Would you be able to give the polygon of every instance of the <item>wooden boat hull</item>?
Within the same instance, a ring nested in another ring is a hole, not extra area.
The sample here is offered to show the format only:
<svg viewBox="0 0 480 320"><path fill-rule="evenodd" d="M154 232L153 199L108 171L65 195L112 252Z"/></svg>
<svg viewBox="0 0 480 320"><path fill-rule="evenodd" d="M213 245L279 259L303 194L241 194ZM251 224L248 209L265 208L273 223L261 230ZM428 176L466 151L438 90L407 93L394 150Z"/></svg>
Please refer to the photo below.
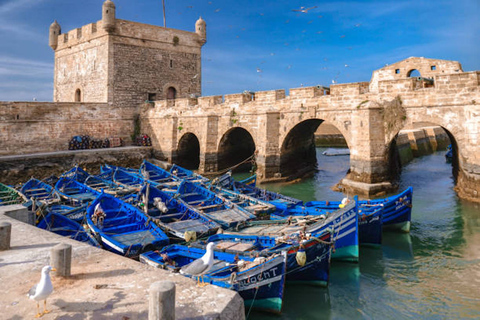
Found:
<svg viewBox="0 0 480 320"><path fill-rule="evenodd" d="M60 214L53 212L49 212L42 221L40 221L37 227L55 233L81 242L85 242L97 247L101 247L97 240L78 223Z"/></svg>
<svg viewBox="0 0 480 320"><path fill-rule="evenodd" d="M304 283L312 285L328 286L332 243L331 240L331 233L327 232L317 238L307 240L303 240L301 246L299 237L290 238L288 243L284 242L278 243L275 237L267 236L219 234L210 237L206 240L191 244L194 246L198 245L204 248L208 242L213 242L217 245L215 250L225 252L243 254L248 254L252 256L279 253L283 251L287 251L287 281L293 283ZM301 261L304 253L305 260Z"/></svg>
<svg viewBox="0 0 480 320"><path fill-rule="evenodd" d="M167 233L179 239L185 240L193 238L191 232L195 232L195 239L213 234L220 228L220 225L205 216L191 207L189 207L168 194L148 185L147 185L139 192L139 198L143 199L141 203L145 213L145 198L148 193L147 215L151 218ZM162 213L154 204L155 199L160 199L167 208L168 212Z"/></svg>
<svg viewBox="0 0 480 320"><path fill-rule="evenodd" d="M27 202L27 200L25 196L13 188L10 187L1 183L0 184L0 206L4 206L17 204L21 204Z"/></svg>
<svg viewBox="0 0 480 320"><path fill-rule="evenodd" d="M20 191L28 200L33 198L35 202L43 204L48 204L55 203L60 201L60 196L56 192L54 188L46 183L36 179L32 178L23 185Z"/></svg>
<svg viewBox="0 0 480 320"><path fill-rule="evenodd" d="M361 211L364 208L368 209L376 206L383 207L382 223L383 229L394 230L406 232L409 232L410 227L412 204L413 189L410 187L399 194L385 198L370 200L359 200L359 206ZM320 210L334 210L340 207L341 201L311 201L305 203L305 207L310 208L316 208Z"/></svg>
<svg viewBox="0 0 480 320"><path fill-rule="evenodd" d="M97 239L101 239L101 243L106 249L119 254L130 257L136 257L142 252L161 248L169 243L169 239L160 228L137 208L109 195L102 193L95 199L87 209L87 224ZM105 218L103 224L97 224L92 220L92 216L95 211L95 207L99 202L105 214Z"/></svg>
<svg viewBox="0 0 480 320"><path fill-rule="evenodd" d="M281 312L283 299L286 269L286 253L269 257L265 262L255 265L243 271L239 271L234 263L236 255L222 252L214 252L215 263L211 270L203 276L204 282L237 291L244 300L245 307L278 313ZM159 252L149 252L140 255L140 261L153 266L172 270L176 270L196 259L202 257L206 250L202 249L177 245L173 245L163 249ZM167 255L170 260L175 261L176 265L174 266L165 261L160 255ZM255 258L248 256L238 256L239 259L252 262Z"/></svg>
<svg viewBox="0 0 480 320"><path fill-rule="evenodd" d="M75 180L69 179L71 178L61 177L55 185L55 189L58 194L63 198L68 201L74 204L79 205L92 201L101 193Z"/></svg>
<svg viewBox="0 0 480 320"><path fill-rule="evenodd" d="M370 212L359 212L358 222L359 236L359 241L360 245L378 246L381 245L382 239L382 226L383 210L383 206L375 209Z"/></svg>
<svg viewBox="0 0 480 320"><path fill-rule="evenodd" d="M78 207L66 205L58 204L48 206L45 210L46 214L53 213L59 214L71 220L81 223L85 218L86 211L87 205L78 206Z"/></svg>

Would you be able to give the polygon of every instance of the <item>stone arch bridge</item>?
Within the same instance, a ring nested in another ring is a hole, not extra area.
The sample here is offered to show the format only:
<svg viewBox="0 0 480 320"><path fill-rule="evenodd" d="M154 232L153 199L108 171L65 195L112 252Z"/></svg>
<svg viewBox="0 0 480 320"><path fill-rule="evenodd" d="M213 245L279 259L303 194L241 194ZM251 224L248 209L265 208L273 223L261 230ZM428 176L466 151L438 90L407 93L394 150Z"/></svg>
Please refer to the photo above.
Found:
<svg viewBox="0 0 480 320"><path fill-rule="evenodd" d="M335 126L343 134L350 150L350 170L341 183L346 191L364 195L373 195L383 190L394 188L394 183L399 164L396 148L396 136L402 128L420 122L425 122L441 126L447 133L452 143L454 151L453 169L456 179L456 188L461 197L480 202L480 152L478 146L480 139L480 72L462 72L459 62L418 58L411 58L375 71L370 82L331 85L330 89L321 86L290 89L287 96L285 90L268 91L160 101L143 105L140 113L141 129L152 137L157 156L198 169L201 173L217 172L236 164L249 157L255 150L259 179L265 179L289 175L315 162L314 133L319 125L325 121ZM406 75L417 69L423 77L411 78Z"/></svg>

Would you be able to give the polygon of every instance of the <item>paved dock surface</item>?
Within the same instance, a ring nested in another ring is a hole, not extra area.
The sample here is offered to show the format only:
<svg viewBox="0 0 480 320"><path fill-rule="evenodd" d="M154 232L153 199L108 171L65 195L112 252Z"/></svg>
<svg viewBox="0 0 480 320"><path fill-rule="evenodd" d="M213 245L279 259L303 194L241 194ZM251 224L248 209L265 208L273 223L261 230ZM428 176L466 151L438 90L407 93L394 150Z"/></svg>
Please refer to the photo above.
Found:
<svg viewBox="0 0 480 320"><path fill-rule="evenodd" d="M0 297L1 319L33 319L36 313L36 303L27 297L28 290L39 281L42 267L49 264L51 248L61 242L71 244L73 248L72 269L72 277L64 278L52 275L54 291L47 302L47 308L52 311L41 318L46 320L55 319L117 319L121 320L138 319L148 319L148 291L151 283L163 280L170 280L176 283L176 319L245 319L243 300L236 292L210 285L200 288L196 286L195 281L167 271L155 268L127 258L42 230L4 215L0 206L0 222L6 221L12 224L11 250L0 251Z"/></svg>

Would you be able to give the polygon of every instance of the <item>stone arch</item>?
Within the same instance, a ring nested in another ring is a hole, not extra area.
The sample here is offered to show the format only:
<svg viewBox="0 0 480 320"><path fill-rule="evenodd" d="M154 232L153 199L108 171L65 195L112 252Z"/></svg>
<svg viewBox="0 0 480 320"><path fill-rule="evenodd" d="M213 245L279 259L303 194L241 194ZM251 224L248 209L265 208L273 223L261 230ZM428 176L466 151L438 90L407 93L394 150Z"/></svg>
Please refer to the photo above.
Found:
<svg viewBox="0 0 480 320"><path fill-rule="evenodd" d="M255 152L256 148L255 142L249 131L241 127L233 127L223 134L218 145L217 160L219 171L227 169L235 166L252 156ZM237 171L246 171L250 170L252 165L250 161L234 169Z"/></svg>
<svg viewBox="0 0 480 320"><path fill-rule="evenodd" d="M442 125L432 122L422 121L424 122L416 122L412 123L398 132L388 143L386 152L387 156L387 163L389 176L387 177L391 182L396 182L400 176L403 166L415 157L431 154L435 151L446 151L448 145L450 144L452 148L452 173L456 184L460 168L459 159L459 145L454 133ZM418 137L418 132L423 129L425 136ZM442 134L438 132L438 128L442 129L446 137L442 137ZM434 133L436 137L432 137L433 132L433 128L436 128ZM412 133L417 131L417 134ZM431 132L426 131L431 130Z"/></svg>
<svg viewBox="0 0 480 320"><path fill-rule="evenodd" d="M289 131L284 139L280 149L280 173L284 176L290 176L300 171L311 170L316 167L316 153L314 137L314 133L324 120L316 119L308 119L297 124Z"/></svg>
<svg viewBox="0 0 480 320"><path fill-rule="evenodd" d="M417 77L421 77L421 75L419 71L420 70L414 69L412 69L407 72L407 77L412 77L416 78Z"/></svg>
<svg viewBox="0 0 480 320"><path fill-rule="evenodd" d="M77 88L75 92L74 101L77 102L81 102L82 98L81 93L81 89L79 88Z"/></svg>
<svg viewBox="0 0 480 320"><path fill-rule="evenodd" d="M194 170L199 169L200 159L200 144L199 140L196 135L190 132L186 132L180 139L178 143L176 155L176 159L174 162L183 167L187 169Z"/></svg>

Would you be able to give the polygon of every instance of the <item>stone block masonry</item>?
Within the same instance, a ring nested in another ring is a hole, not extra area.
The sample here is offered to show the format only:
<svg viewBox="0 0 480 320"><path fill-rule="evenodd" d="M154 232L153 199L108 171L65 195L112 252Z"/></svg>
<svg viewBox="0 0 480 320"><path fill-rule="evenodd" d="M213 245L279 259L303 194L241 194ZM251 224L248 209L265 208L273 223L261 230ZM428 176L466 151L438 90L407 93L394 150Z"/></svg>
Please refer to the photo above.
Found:
<svg viewBox="0 0 480 320"><path fill-rule="evenodd" d="M104 103L60 103L38 102L0 102L0 156L54 151L67 150L69 140L76 135L87 135L99 139L110 137L119 137L128 142L131 141L130 135L134 132L134 108L120 108Z"/></svg>

